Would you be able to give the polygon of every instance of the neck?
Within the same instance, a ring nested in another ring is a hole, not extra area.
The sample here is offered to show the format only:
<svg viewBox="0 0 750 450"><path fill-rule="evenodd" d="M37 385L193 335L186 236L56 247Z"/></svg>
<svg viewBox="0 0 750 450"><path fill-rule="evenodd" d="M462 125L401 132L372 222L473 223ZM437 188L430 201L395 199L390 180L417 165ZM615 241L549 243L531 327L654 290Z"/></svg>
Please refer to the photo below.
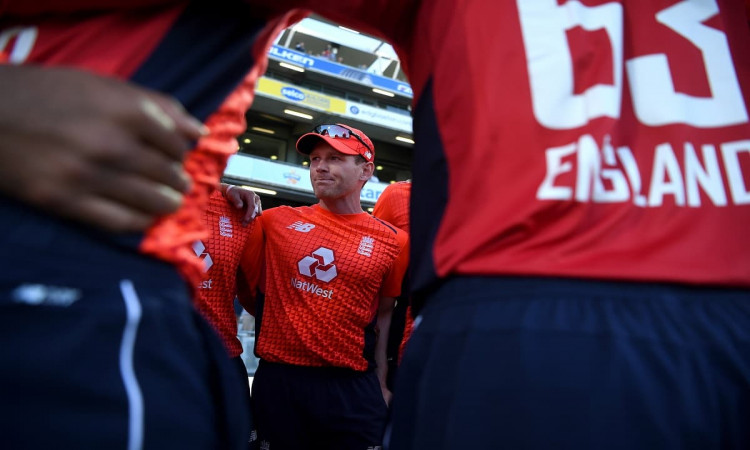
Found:
<svg viewBox="0 0 750 450"><path fill-rule="evenodd" d="M319 199L319 203L320 207L335 214L355 214L363 212L358 194L356 198L351 196L337 199Z"/></svg>

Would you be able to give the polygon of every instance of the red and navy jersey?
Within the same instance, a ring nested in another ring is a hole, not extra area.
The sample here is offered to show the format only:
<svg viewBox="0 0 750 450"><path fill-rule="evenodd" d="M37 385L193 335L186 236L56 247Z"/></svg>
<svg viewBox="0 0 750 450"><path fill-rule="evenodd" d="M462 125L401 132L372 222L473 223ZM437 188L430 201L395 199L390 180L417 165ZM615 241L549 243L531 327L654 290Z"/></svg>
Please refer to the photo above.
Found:
<svg viewBox="0 0 750 450"><path fill-rule="evenodd" d="M242 263L247 266L258 261L258 255L246 250L246 244L255 226L255 220L246 226L241 226L243 212L230 204L218 190L211 194L207 206L202 215L209 232L209 237L195 241L192 246L194 252L203 262L204 276L197 286L196 304L199 310L216 329L232 357L240 356L243 350L241 344L237 337L237 320L234 308L234 300L237 295L237 286L236 281L238 269ZM259 266L254 270L246 273L257 277ZM246 281L253 286L257 285L257 278Z"/></svg>
<svg viewBox="0 0 750 450"><path fill-rule="evenodd" d="M256 354L264 360L304 366L324 366L343 367L361 371L374 367L375 328L377 308L381 297L399 296L402 280L408 264L408 239L406 233L366 213L338 215L315 205L311 207L278 207L265 211L256 221L262 225L263 235L254 233L250 245L262 245L265 236L265 268L264 299L256 324Z"/></svg>
<svg viewBox="0 0 750 450"><path fill-rule="evenodd" d="M750 287L750 241L744 237L750 218L750 39L745 6L741 0L560 0L472 1L364 0L349 2L345 12L330 2L314 2L313 8L337 22L385 37L398 49L416 96L413 108L415 145L412 196L412 280L416 289L426 289L448 275L505 275L569 277Z"/></svg>
<svg viewBox="0 0 750 450"><path fill-rule="evenodd" d="M194 286L202 278L202 265L193 252L192 243L207 236L200 214L226 165L227 158L237 150L236 136L245 131L244 114L252 102L254 83L266 68L266 49L281 29L304 15L300 12L271 15L267 9L236 0L217 4L199 1L139 0L128 2L99 2L80 0L65 2L0 0L0 50L11 64L27 64L74 67L128 81L175 97L196 117L205 122L210 131L187 157L185 167L193 181L192 188L179 211L157 221L145 235L106 235L108 239L139 248L143 252L176 264Z"/></svg>

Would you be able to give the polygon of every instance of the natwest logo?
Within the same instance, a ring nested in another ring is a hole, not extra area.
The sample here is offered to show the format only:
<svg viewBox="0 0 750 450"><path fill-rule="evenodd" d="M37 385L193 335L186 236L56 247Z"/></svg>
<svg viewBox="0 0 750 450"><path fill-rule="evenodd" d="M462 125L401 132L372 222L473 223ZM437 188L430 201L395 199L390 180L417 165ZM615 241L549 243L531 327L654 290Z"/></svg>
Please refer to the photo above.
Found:
<svg viewBox="0 0 750 450"><path fill-rule="evenodd" d="M333 297L334 289L324 289L315 283L305 281L292 277L291 282L292 287L301 291L308 292L320 296L324 298L332 299Z"/></svg>
<svg viewBox="0 0 750 450"><path fill-rule="evenodd" d="M208 270L212 267L213 263L212 259L209 253L208 253L204 244L202 241L199 240L194 242L192 246L195 253L199 258L203 260L204 264L204 272L208 272Z"/></svg>
<svg viewBox="0 0 750 450"><path fill-rule="evenodd" d="M334 254L332 250L324 247L321 247L313 252L311 256L307 256L301 259L298 263L298 269L300 274L309 277L313 277L322 282L329 282L337 276L337 270L334 264Z"/></svg>

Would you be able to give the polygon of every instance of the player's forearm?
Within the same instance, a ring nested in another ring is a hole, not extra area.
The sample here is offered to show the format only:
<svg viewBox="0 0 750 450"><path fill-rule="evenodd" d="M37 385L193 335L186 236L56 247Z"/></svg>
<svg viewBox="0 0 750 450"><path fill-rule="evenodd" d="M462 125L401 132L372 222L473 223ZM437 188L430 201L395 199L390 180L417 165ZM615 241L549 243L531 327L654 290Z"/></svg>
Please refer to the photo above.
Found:
<svg viewBox="0 0 750 450"><path fill-rule="evenodd" d="M378 377L385 401L389 404L391 395L386 382L388 373L387 352L387 347L393 310L395 305L395 298L391 297L382 297L379 304L377 320L378 335L375 350L376 372Z"/></svg>
<svg viewBox="0 0 750 450"><path fill-rule="evenodd" d="M382 387L386 387L386 381L388 369L387 358L387 344L389 336L389 331L391 319L390 317L381 319L379 314L378 321L379 334L377 338L375 352L376 370L381 386Z"/></svg>

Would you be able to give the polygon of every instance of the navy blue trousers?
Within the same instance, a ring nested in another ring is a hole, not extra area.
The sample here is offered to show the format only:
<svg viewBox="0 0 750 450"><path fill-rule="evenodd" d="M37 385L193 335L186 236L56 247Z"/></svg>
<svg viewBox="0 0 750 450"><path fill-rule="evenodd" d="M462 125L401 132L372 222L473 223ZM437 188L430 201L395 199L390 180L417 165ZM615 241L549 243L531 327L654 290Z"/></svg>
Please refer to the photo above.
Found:
<svg viewBox="0 0 750 450"><path fill-rule="evenodd" d="M246 396L242 398L241 383L247 384L232 364L217 335L194 308L184 282L171 266L136 253L123 236L113 238L70 223L59 221L8 201L0 201L0 239L3 256L0 283L0 436L4 448L45 449L51 448L164 449L246 449L250 427Z"/></svg>
<svg viewBox="0 0 750 450"><path fill-rule="evenodd" d="M448 281L427 300L405 354L396 385L391 423L386 434L386 449L576 449L750 449L750 291L660 285L547 279L456 278Z"/></svg>
<svg viewBox="0 0 750 450"><path fill-rule="evenodd" d="M254 423L257 427L258 448L276 450L320 449L333 450L380 450L388 412L375 371L359 372L349 369L333 367L306 367L267 362L261 359L253 380L252 399Z"/></svg>

